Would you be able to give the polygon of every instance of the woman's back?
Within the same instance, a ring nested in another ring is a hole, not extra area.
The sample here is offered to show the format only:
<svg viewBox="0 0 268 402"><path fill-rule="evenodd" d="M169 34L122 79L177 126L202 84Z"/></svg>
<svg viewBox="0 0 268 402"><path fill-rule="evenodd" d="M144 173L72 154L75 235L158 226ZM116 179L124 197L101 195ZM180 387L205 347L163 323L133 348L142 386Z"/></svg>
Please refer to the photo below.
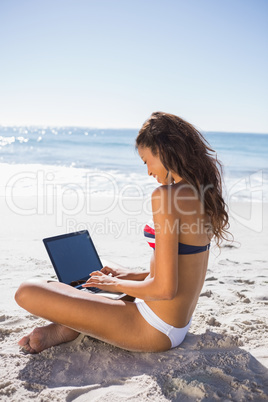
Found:
<svg viewBox="0 0 268 402"><path fill-rule="evenodd" d="M169 324L175 327L183 327L189 322L197 303L198 298L204 282L207 268L209 252L208 252L211 236L209 232L210 227L210 223L209 219L205 213L202 203L193 188L184 181L175 184L160 188L160 193L165 191L168 198L168 211L163 208L155 212L168 215L172 214L172 219L166 220L165 231L173 232L172 234L177 244L176 249L178 254L177 259L177 288L176 295L171 300L151 301L146 302L155 313L162 319ZM151 258L150 271L150 276L154 277L155 267L155 259L157 255L157 249ZM157 238L157 228L156 230L156 240ZM169 223L173 221L173 225Z"/></svg>

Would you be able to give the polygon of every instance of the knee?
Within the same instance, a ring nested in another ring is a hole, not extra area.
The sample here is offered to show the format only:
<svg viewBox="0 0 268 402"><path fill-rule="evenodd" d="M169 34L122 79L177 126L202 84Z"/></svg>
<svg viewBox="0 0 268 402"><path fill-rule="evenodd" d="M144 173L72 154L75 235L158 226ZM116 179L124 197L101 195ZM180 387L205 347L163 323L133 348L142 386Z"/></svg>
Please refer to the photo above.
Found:
<svg viewBox="0 0 268 402"><path fill-rule="evenodd" d="M30 280L21 284L16 292L14 298L16 299L15 300L19 306L24 307L32 296L38 285L36 281L32 280Z"/></svg>
<svg viewBox="0 0 268 402"><path fill-rule="evenodd" d="M25 282L20 285L15 294L15 301L16 301L18 305L22 307L24 301L27 296L28 290L28 286L29 286L28 282Z"/></svg>

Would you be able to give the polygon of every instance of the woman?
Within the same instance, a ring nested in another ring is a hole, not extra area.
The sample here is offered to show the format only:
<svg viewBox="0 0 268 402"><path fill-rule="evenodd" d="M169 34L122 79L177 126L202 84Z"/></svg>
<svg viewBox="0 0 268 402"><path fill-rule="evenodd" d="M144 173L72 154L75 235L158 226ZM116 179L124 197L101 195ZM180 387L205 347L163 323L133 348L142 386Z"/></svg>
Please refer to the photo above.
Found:
<svg viewBox="0 0 268 402"><path fill-rule="evenodd" d="M154 248L149 273L136 273L120 267L105 267L101 270L92 274L85 286L96 286L103 290L122 292L133 297L132 301L110 299L68 287L63 283L48 281L29 281L22 284L16 293L15 298L18 304L29 312L53 322L46 327L37 328L30 334L22 338L19 343L27 352L36 353L54 345L73 340L81 333L91 336L127 350L153 352L164 351L177 346L182 342L188 330L205 278L208 262L210 241L214 234L217 245L227 235L228 218L221 192L221 180L217 160L213 155L214 151L208 147L202 135L190 124L175 115L156 112L145 122L136 139L136 147L141 158L147 166L148 174L156 178L160 186L152 193L152 205L154 228L146 224L145 234L150 246Z"/></svg>

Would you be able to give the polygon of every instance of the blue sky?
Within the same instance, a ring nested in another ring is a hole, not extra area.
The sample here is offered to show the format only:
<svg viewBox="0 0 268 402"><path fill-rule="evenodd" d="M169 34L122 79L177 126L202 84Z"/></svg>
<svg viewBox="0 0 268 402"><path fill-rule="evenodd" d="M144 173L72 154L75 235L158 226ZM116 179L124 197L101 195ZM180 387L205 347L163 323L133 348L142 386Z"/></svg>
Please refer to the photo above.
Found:
<svg viewBox="0 0 268 402"><path fill-rule="evenodd" d="M160 110L176 114L186 119L202 130L211 131L268 132L268 0L36 0L0 0L0 125L52 125L102 127L139 127L152 111Z"/></svg>

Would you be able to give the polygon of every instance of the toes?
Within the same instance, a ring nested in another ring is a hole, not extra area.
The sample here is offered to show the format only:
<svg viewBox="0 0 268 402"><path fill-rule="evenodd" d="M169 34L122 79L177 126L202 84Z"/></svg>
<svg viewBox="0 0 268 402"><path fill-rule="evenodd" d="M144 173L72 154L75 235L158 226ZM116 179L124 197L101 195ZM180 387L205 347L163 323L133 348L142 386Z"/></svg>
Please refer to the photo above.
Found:
<svg viewBox="0 0 268 402"><path fill-rule="evenodd" d="M26 346L21 346L20 350L25 354L33 354L37 353L35 350L28 345L24 345Z"/></svg>
<svg viewBox="0 0 268 402"><path fill-rule="evenodd" d="M24 336L20 341L19 339L18 345L19 345L22 352L26 354L32 354L37 353L35 349L33 349L30 345L30 336L32 335L26 335L28 336Z"/></svg>
<svg viewBox="0 0 268 402"><path fill-rule="evenodd" d="M18 345L22 347L27 346L25 345L29 344L30 336L25 336L19 340Z"/></svg>
<svg viewBox="0 0 268 402"><path fill-rule="evenodd" d="M25 336L25 337L21 339L18 343L20 347L20 349L23 353L28 354L33 354L37 353L35 349L33 349L30 345L30 341L29 343L30 339L29 336ZM28 337L28 341L27 343L25 342L25 338L27 339Z"/></svg>

